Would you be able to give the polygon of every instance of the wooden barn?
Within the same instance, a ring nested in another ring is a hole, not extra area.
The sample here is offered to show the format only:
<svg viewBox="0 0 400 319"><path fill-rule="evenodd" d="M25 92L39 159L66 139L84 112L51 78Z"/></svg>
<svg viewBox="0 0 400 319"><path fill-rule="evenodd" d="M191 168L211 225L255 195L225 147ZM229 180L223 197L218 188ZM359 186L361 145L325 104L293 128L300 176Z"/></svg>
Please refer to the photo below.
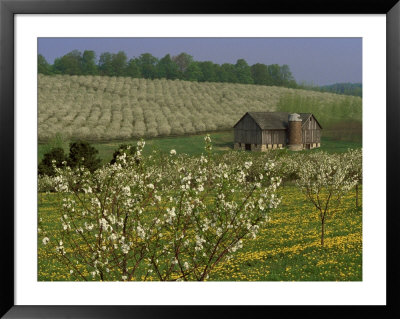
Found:
<svg viewBox="0 0 400 319"><path fill-rule="evenodd" d="M247 112L234 126L234 149L238 149L256 151L265 151L269 149L277 149L286 147L292 150L312 149L321 146L321 132L322 128L313 114L309 113L264 112Z"/></svg>

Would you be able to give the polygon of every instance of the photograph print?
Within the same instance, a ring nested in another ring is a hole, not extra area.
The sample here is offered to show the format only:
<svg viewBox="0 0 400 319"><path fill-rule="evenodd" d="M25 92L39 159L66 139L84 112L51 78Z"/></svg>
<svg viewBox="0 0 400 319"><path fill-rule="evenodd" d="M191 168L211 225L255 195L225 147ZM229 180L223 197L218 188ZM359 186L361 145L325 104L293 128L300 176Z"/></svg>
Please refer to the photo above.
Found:
<svg viewBox="0 0 400 319"><path fill-rule="evenodd" d="M38 228L37 233L38 281L362 281L362 38L38 38L37 69L38 115Z"/></svg>

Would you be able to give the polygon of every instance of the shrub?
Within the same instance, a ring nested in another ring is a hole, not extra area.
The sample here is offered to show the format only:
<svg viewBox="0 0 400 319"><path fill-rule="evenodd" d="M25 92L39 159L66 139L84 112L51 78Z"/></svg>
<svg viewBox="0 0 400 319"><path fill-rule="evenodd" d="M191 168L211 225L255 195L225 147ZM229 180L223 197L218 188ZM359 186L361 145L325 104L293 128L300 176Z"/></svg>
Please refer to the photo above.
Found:
<svg viewBox="0 0 400 319"><path fill-rule="evenodd" d="M101 164L101 160L97 156L99 151L96 149L87 142L81 141L76 142L70 143L70 149L69 156L67 161L69 166L72 168L79 167L83 167L87 168L91 172L93 172L99 168Z"/></svg>
<svg viewBox="0 0 400 319"><path fill-rule="evenodd" d="M62 163L67 159L62 148L58 147L54 148L53 148L48 152L44 154L44 157L38 166L38 174L41 175L54 176L55 174L54 168L53 165L53 161L55 161L55 163L54 163L56 167L60 168L64 165Z"/></svg>

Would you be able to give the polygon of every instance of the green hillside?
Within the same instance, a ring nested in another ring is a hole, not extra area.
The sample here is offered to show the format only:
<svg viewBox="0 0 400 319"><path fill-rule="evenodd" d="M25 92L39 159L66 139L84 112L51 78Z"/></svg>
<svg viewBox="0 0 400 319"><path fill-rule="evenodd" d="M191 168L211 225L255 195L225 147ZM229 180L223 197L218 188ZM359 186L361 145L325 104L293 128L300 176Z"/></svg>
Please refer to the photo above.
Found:
<svg viewBox="0 0 400 319"><path fill-rule="evenodd" d="M154 80L123 77L87 76L70 76L66 75L48 76L38 74L38 133L40 142L54 138L57 133L62 135L66 139L85 139L94 141L119 140L143 137L172 136L230 129L246 111L272 111L279 110L314 113L325 129L341 123L361 123L362 105L362 98L326 93L267 86L224 83L203 83L162 79Z"/></svg>

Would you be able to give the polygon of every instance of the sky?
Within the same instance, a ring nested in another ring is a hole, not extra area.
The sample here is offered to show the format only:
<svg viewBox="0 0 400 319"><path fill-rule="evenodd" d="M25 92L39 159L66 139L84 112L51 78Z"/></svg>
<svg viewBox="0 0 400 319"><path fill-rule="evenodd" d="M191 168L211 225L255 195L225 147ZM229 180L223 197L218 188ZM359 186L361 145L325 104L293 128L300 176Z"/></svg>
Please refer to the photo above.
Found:
<svg viewBox="0 0 400 319"><path fill-rule="evenodd" d="M102 52L116 53L123 50L127 55L128 59L139 56L143 53L150 53L157 58L161 58L167 54L173 56L183 52L190 54L197 61L211 61L218 64L227 63L233 63L242 58L250 65L257 63L270 64L289 65L291 71L297 82L318 85L325 85L342 82L362 83L362 38L38 38L38 53L43 55L49 63L53 63L55 58L60 57L69 52L76 49L82 52L86 50L94 50L98 58Z"/></svg>

